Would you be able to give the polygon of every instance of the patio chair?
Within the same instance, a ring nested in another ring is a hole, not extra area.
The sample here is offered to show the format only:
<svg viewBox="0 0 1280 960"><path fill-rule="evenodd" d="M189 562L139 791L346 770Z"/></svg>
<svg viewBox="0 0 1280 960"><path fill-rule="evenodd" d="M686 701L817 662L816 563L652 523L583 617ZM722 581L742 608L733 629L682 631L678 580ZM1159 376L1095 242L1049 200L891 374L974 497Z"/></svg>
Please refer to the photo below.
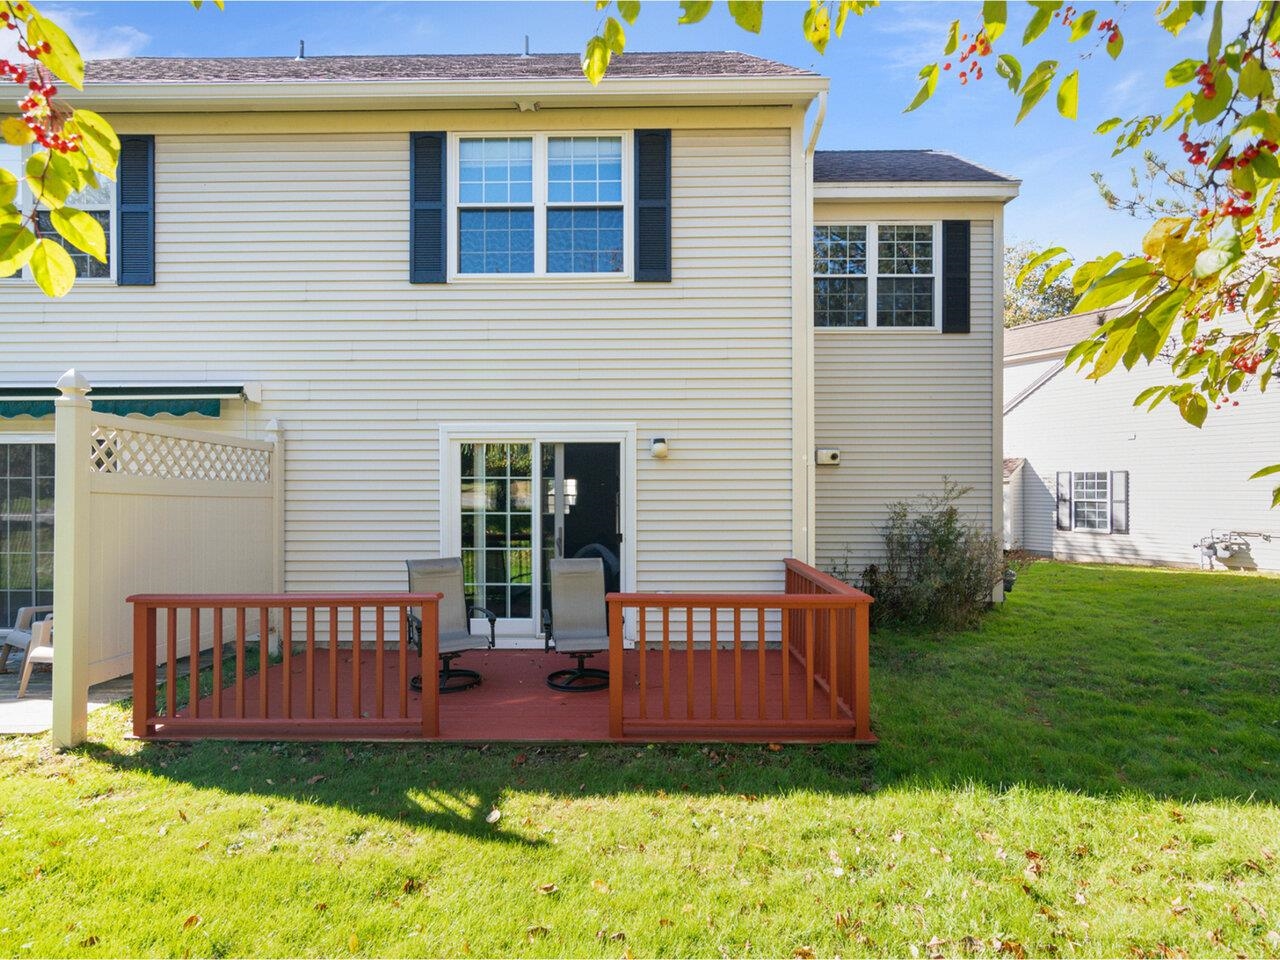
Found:
<svg viewBox="0 0 1280 960"><path fill-rule="evenodd" d="M53 616L49 615L32 625L31 637L23 663L17 695L19 699L24 697L31 675L33 666L37 663L53 665Z"/></svg>
<svg viewBox="0 0 1280 960"><path fill-rule="evenodd" d="M442 693L457 692L477 685L483 679L477 671L453 668L452 661L465 652L483 647L471 634L470 621L473 616L482 616L488 620L490 635L487 646L493 648L496 641L496 615L483 607L467 607L463 567L461 558L407 560L409 591L413 593L441 593L443 597L439 604L438 651L441 663L437 690ZM411 613L409 619L409 638L421 655L422 621ZM410 680L412 689L422 690L422 676Z"/></svg>
<svg viewBox="0 0 1280 960"><path fill-rule="evenodd" d="M53 612L53 606L33 606L20 608L17 612L15 623L0 643L0 673L8 672L6 664L12 651L25 651L29 646L32 636L32 623L38 618Z"/></svg>
<svg viewBox="0 0 1280 960"><path fill-rule="evenodd" d="M546 679L547 685L556 690L570 692L586 692L604 689L609 686L609 673L605 670L585 666L586 658L608 650L609 642L605 596L604 568L600 557L576 559L554 559L550 561L550 590L552 609L544 612L545 648L576 658L577 667L552 672Z"/></svg>

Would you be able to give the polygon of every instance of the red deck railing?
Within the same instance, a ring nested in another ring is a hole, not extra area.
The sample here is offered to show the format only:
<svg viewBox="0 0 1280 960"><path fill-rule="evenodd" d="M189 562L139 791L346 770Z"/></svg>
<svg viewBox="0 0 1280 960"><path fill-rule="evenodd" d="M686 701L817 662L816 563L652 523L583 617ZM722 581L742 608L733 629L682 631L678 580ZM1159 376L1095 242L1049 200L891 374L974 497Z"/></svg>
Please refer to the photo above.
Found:
<svg viewBox="0 0 1280 960"><path fill-rule="evenodd" d="M614 738L653 736L698 739L847 739L873 743L869 711L869 606L873 598L799 561L787 559L785 593L638 593L609 595L610 669L610 735ZM636 631L635 656L627 655L623 637L627 610L633 612ZM782 656L767 655L776 645Z"/></svg>
<svg viewBox="0 0 1280 960"><path fill-rule="evenodd" d="M127 598L134 608L134 735L139 736L202 736L253 739L294 738L357 739L385 737L433 737L439 734L438 693L431 679L437 657L439 594L384 593L240 595L138 595ZM422 691L420 710L411 710L410 680L424 663L432 665ZM421 656L408 648L409 611L419 611L423 621ZM179 641L186 636L188 671L185 696L181 697ZM212 668L201 671L200 655L204 638L211 638ZM279 658L272 658L268 639L273 618L278 625ZM158 702L157 675L161 643L164 647L163 702ZM246 647L256 634L256 653Z"/></svg>

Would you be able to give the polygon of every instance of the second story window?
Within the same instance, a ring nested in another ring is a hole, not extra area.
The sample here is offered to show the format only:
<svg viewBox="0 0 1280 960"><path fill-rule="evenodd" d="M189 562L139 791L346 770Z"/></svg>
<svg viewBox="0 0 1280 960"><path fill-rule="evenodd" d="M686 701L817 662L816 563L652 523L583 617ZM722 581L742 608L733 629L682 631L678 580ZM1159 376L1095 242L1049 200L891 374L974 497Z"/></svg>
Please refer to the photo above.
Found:
<svg viewBox="0 0 1280 960"><path fill-rule="evenodd" d="M450 238L453 275L550 275L621 276L628 271L629 172L626 161L631 139L623 134L581 136L537 135L519 136L457 136L455 143L454 230Z"/></svg>
<svg viewBox="0 0 1280 960"><path fill-rule="evenodd" d="M819 224L814 226L814 325L821 327L940 328L940 249L937 223L862 223L858 224Z"/></svg>

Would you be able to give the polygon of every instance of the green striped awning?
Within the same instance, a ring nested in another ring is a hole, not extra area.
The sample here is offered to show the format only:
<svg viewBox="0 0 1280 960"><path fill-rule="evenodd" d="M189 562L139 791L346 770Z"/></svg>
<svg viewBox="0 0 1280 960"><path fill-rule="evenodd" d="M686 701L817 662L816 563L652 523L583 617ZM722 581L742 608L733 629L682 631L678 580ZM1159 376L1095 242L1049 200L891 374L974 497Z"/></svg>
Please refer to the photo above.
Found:
<svg viewBox="0 0 1280 960"><path fill-rule="evenodd" d="M191 414L217 418L221 411L221 400L240 398L245 394L243 385L199 385L94 386L88 395L96 411L120 416L135 414L150 417L159 415L182 416ZM62 394L56 387L0 386L0 419L24 416L39 418L54 415L54 400Z"/></svg>

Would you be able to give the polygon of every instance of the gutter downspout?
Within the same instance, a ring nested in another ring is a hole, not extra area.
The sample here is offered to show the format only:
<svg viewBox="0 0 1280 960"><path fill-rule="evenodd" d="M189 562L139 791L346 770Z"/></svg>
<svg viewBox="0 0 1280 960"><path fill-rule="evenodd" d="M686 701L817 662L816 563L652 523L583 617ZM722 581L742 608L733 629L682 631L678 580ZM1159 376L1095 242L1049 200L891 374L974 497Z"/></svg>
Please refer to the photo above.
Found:
<svg viewBox="0 0 1280 960"><path fill-rule="evenodd" d="M806 411L804 445L807 562L817 566L818 562L816 546L816 474L814 460L816 444L815 345L813 318L812 273L812 241L814 217L814 154L827 109L827 90L818 92L816 113L804 153L805 181L805 228L802 235L805 253L802 261L810 266L805 270L807 295L800 310L803 320L804 363L806 368L804 401Z"/></svg>

